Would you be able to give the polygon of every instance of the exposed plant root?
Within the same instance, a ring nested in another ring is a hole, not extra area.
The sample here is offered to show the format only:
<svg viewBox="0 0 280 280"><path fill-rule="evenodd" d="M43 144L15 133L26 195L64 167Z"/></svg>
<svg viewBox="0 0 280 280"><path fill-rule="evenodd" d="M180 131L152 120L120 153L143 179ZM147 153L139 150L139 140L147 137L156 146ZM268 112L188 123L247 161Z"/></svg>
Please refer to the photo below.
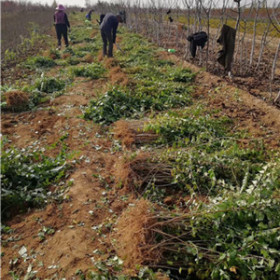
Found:
<svg viewBox="0 0 280 280"><path fill-rule="evenodd" d="M29 101L29 97L28 93L20 91L11 91L5 93L6 103L7 101L7 107L14 110L14 109L18 110L19 109L25 108L28 105Z"/></svg>
<svg viewBox="0 0 280 280"><path fill-rule="evenodd" d="M82 60L83 62L92 63L94 60L91 54L86 54L84 58Z"/></svg>
<svg viewBox="0 0 280 280"><path fill-rule="evenodd" d="M64 53L60 56L64 59L66 59L70 57L72 55L69 53Z"/></svg>
<svg viewBox="0 0 280 280"><path fill-rule="evenodd" d="M114 85L118 85L127 86L129 81L125 73L123 73L120 67L121 66L117 66L110 69L109 75L111 80Z"/></svg>
<svg viewBox="0 0 280 280"><path fill-rule="evenodd" d="M155 221L151 212L151 204L146 200L142 199L135 203L135 206L127 208L122 214L119 219L117 223L116 232L112 233L111 238L117 241L113 244L115 248L117 253L124 261L125 267L132 269L136 269L136 265L141 265L153 263L153 264L157 263L160 257L155 250L150 251L149 247L153 249L155 237L152 231L146 230L146 228L150 228Z"/></svg>
<svg viewBox="0 0 280 280"><path fill-rule="evenodd" d="M118 181L126 188L131 188L138 193L144 191L148 185L153 184L157 187L169 187L172 183L172 179L171 168L168 164L157 162L153 162L149 159L150 155L144 153L140 153L137 157L131 160L127 160L123 159L115 166L115 175Z"/></svg>

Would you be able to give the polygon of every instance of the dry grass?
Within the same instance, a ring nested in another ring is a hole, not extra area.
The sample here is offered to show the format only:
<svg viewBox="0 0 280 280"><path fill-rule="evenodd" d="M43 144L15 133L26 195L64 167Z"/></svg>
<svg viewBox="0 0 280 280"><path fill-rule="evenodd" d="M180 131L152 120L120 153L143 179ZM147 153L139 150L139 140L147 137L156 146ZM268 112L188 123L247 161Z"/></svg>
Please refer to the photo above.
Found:
<svg viewBox="0 0 280 280"><path fill-rule="evenodd" d="M29 3L22 3L16 2L6 1L1 3L2 12L1 15L1 23L2 45L1 52L4 53L6 49L15 49L17 45L21 43L22 39L29 37L31 28L30 22L36 23L38 25L32 31L43 33L51 28L51 20L55 9L46 6L40 5L33 5Z"/></svg>

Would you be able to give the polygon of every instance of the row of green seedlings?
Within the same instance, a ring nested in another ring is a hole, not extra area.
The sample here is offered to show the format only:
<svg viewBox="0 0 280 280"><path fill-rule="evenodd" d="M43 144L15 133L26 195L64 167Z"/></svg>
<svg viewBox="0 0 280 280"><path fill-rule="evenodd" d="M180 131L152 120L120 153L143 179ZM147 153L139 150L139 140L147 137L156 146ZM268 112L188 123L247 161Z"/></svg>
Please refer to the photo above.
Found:
<svg viewBox="0 0 280 280"><path fill-rule="evenodd" d="M144 126L143 131L156 136L154 142L149 144L156 150L153 156L141 154L135 157L135 154L124 162L134 175L146 180L140 180L142 188L142 195L149 195L148 198L153 198L158 201L171 194L181 191L187 194L215 195L221 190L230 189L244 186L253 180L254 177L262 167L270 159L270 155L260 143L252 143L251 147L247 148L240 148L238 142L239 135L231 135L229 131L232 125L232 121L225 117L219 118L212 117L200 107L191 107L180 111L163 113L158 115L155 119L151 120ZM158 153L156 149L158 145L161 147L165 147L165 151Z"/></svg>
<svg viewBox="0 0 280 280"><path fill-rule="evenodd" d="M279 177L280 167L279 162L265 164L246 187L230 190L208 198L208 203L203 203L197 199L190 200L187 213L152 209L153 217L146 220L149 227L146 227L145 236L153 236L153 241L144 247L149 255L157 256L157 260L150 264L155 268L164 268L170 271L171 279L273 279L280 279L279 224L280 217L279 210Z"/></svg>
<svg viewBox="0 0 280 280"><path fill-rule="evenodd" d="M241 148L238 143L239 135L233 135L229 133L231 121L227 119L216 119L202 113L200 109L190 112L186 111L178 113L169 112L159 116L143 129L158 135L156 144L165 145L171 148L163 155L152 158L130 159L130 166L133 176L132 183L136 183L137 193L141 193L156 202L162 203L165 196L179 192L193 196L202 195L207 197L208 203L199 203L195 200L186 201L184 207L193 208L190 214L177 214L176 218L168 211L158 214L158 219L154 228L150 229L155 236L154 240L156 244L151 244L147 251L155 247L161 257L158 261L156 267L168 268L175 278L188 279L278 279L280 274L279 255L280 242L279 235L279 213L280 161L267 152L261 143L255 143L255 147ZM124 55L119 59L128 73L140 82L148 78L151 86L156 85L158 77L163 78L155 67L148 63L151 56L151 50L143 48L139 40L140 49L135 51L134 45L123 47L124 51L136 54L127 59Z"/></svg>
<svg viewBox="0 0 280 280"><path fill-rule="evenodd" d="M66 162L68 157L67 152L67 148L61 141L62 145L60 152L54 157L45 156L45 149L39 149L32 145L27 148L22 149L11 147L3 149L6 146L2 146L1 165L1 216L3 220L10 218L16 214L23 212L32 207L42 207L47 202L52 199L56 199L61 200L63 193L58 190L56 194L49 192L49 185L57 185L61 179L65 178L70 167L70 165Z"/></svg>
<svg viewBox="0 0 280 280"><path fill-rule="evenodd" d="M91 102L84 115L85 119L93 120L94 122L107 125L123 118L140 118L149 113L191 105L191 94L192 88L191 84L195 76L190 70L183 68L174 66L172 62L166 60L162 60L157 57L157 50L140 37L134 34L128 34L124 33L123 36L125 54L117 53L116 58L125 73L130 77L132 81L128 87L114 87Z"/></svg>
<svg viewBox="0 0 280 280"><path fill-rule="evenodd" d="M214 118L199 108L189 108L180 112L170 112L160 115L144 127L144 131L154 132L158 137L153 146L162 145L168 148L164 154L157 153L145 155L139 154L125 159L124 166L129 173L125 179L130 178L125 183L137 193L162 206L161 211L152 209L153 217L147 220L148 228L145 236L154 236L153 241L149 246L145 246L145 253L159 257L149 265L155 268L164 268L169 271L171 278L180 279L278 279L280 274L280 240L279 236L280 204L280 165L279 156L267 151L261 143L252 144L253 147L241 148L238 143L239 135L232 135L230 131L232 122L225 118ZM165 205L165 198L178 195L184 198L184 203L179 205Z"/></svg>

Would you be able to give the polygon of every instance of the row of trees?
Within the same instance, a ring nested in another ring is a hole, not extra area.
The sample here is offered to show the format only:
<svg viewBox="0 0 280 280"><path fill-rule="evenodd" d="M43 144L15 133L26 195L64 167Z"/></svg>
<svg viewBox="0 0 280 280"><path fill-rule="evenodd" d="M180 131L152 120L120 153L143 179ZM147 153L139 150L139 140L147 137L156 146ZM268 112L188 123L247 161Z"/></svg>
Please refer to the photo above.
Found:
<svg viewBox="0 0 280 280"><path fill-rule="evenodd" d="M149 37L152 41L165 48L175 48L185 59L201 66L214 73L222 73L223 69L217 64L217 51L222 48L217 44L217 38L219 37L222 26L226 24L236 29L236 38L233 71L234 75L242 77L254 76L269 79L270 83L270 89L275 92L280 85L279 71L280 33L280 3L275 2L273 3L266 0L171 0L166 1L160 0L125 0L114 4L110 4L99 1L94 7L95 10L101 13L114 10L113 11L117 12L122 9L127 10L127 24L130 29L144 34ZM199 31L204 31L209 35L209 39L205 48L198 50L198 54L196 59L192 59L189 48L189 43L186 39L188 36Z"/></svg>

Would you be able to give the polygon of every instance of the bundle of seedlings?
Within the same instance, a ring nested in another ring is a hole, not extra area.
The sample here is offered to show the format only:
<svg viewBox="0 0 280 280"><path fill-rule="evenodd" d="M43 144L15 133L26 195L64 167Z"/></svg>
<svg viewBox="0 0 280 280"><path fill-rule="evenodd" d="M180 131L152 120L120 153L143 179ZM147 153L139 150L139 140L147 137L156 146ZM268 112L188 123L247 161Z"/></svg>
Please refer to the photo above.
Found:
<svg viewBox="0 0 280 280"><path fill-rule="evenodd" d="M279 162L266 164L255 177L252 183L239 191L225 192L221 195L209 199L207 203L198 203L194 200L187 213L181 213L155 209L147 210L145 219L141 214L141 220L146 220L141 231L142 237L148 237L137 244L133 241L133 247L140 248L144 262L154 268L161 268L171 271L171 279L280 279L280 240L279 236L280 204L279 194L280 184L280 167ZM130 227L129 223L122 223L121 233L125 232ZM121 254L120 250L116 252Z"/></svg>
<svg viewBox="0 0 280 280"><path fill-rule="evenodd" d="M140 153L134 157L128 158L122 158L117 163L115 167L115 174L117 183L136 192L138 194L142 194L150 188L159 188L159 189L171 187L173 184L172 182L173 180L171 172L172 167L167 163L161 162L157 160L156 156L152 156L149 154L144 153Z"/></svg>
<svg viewBox="0 0 280 280"><path fill-rule="evenodd" d="M113 85L116 85L127 86L129 82L128 78L125 73L124 73L120 67L121 66L115 66L110 69L109 74L110 79Z"/></svg>
<svg viewBox="0 0 280 280"><path fill-rule="evenodd" d="M122 141L122 145L127 147L131 147L132 144L145 144L152 143L159 137L152 131L143 131L144 124L148 121L138 120L120 120L113 124L115 125L114 126L113 130L114 138L115 138Z"/></svg>

